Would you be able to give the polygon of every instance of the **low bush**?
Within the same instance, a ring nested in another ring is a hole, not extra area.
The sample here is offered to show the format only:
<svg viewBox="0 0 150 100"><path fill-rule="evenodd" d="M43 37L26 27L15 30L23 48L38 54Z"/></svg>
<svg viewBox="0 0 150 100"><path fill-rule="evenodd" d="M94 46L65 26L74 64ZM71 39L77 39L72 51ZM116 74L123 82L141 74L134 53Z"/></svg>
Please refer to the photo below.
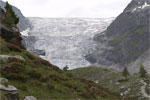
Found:
<svg viewBox="0 0 150 100"><path fill-rule="evenodd" d="M43 75L35 70L31 70L28 74L31 78L38 78L38 79Z"/></svg>
<svg viewBox="0 0 150 100"><path fill-rule="evenodd" d="M84 89L81 90L79 95L86 98L93 98L93 96L91 92L87 91Z"/></svg>
<svg viewBox="0 0 150 100"><path fill-rule="evenodd" d="M61 70L57 67L58 66L53 65L51 67L56 71L57 71L61 73L63 71Z"/></svg>
<svg viewBox="0 0 150 100"><path fill-rule="evenodd" d="M25 64L25 61L14 57L8 57L8 61L9 63L16 62L23 64Z"/></svg>
<svg viewBox="0 0 150 100"><path fill-rule="evenodd" d="M67 73L67 76L71 78L73 77L73 74L71 73Z"/></svg>
<svg viewBox="0 0 150 100"><path fill-rule="evenodd" d="M4 77L5 77L9 79L14 79L15 81L15 79L23 81L26 81L28 77L25 75L25 66L24 65L20 63L15 62L10 64L9 64L3 67L2 66L1 73Z"/></svg>
<svg viewBox="0 0 150 100"><path fill-rule="evenodd" d="M31 60L34 60L35 59L34 55L31 54L27 52L27 53L24 54Z"/></svg>
<svg viewBox="0 0 150 100"><path fill-rule="evenodd" d="M40 78L41 82L47 82L49 79L49 77L45 76L43 76Z"/></svg>
<svg viewBox="0 0 150 100"><path fill-rule="evenodd" d="M51 79L57 82L61 82L66 80L65 79L59 76L54 74L50 74L49 77Z"/></svg>
<svg viewBox="0 0 150 100"><path fill-rule="evenodd" d="M8 47L10 51L21 52L22 50L18 47L14 45L7 42L6 43L7 48Z"/></svg>
<svg viewBox="0 0 150 100"><path fill-rule="evenodd" d="M42 66L41 62L38 60L34 60L32 61L35 66L38 67Z"/></svg>
<svg viewBox="0 0 150 100"><path fill-rule="evenodd" d="M40 61L42 65L48 66L52 66L52 65L49 61L39 58L36 59Z"/></svg>
<svg viewBox="0 0 150 100"><path fill-rule="evenodd" d="M63 84L65 85L65 86L71 89L73 88L73 85L70 83L67 82Z"/></svg>
<svg viewBox="0 0 150 100"><path fill-rule="evenodd" d="M70 89L77 90L79 88L77 83L73 83L65 82L64 85Z"/></svg>
<svg viewBox="0 0 150 100"><path fill-rule="evenodd" d="M49 83L48 82L47 87L49 90L54 90L55 88L55 86Z"/></svg>
<svg viewBox="0 0 150 100"><path fill-rule="evenodd" d="M23 91L27 91L28 90L26 85L24 85L18 88Z"/></svg>

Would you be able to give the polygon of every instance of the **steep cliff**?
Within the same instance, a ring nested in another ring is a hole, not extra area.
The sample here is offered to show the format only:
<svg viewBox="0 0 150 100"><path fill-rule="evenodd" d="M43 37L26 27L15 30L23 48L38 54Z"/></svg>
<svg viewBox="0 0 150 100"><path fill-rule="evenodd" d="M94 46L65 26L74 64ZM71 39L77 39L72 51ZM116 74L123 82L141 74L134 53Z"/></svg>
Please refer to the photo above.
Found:
<svg viewBox="0 0 150 100"><path fill-rule="evenodd" d="M108 50L108 48L103 51L103 53L96 53L99 52L101 50L100 47L96 47L99 48L91 55L95 55L93 56L88 57L90 58L94 57L99 65L115 66L119 67L119 68L128 66L132 61L132 63L139 57L143 54L148 51L149 47L149 37L150 33L149 29L150 15L150 0L132 0L131 2L125 9L111 24L104 33L104 37L107 38L107 43L108 47L111 47L111 49L109 48ZM103 42L102 41L101 35L99 34L95 36L95 40L99 43ZM149 65L147 64L145 64L145 65L148 70ZM138 66L139 66L144 63L140 62Z"/></svg>
<svg viewBox="0 0 150 100"><path fill-rule="evenodd" d="M106 32L106 34L107 36L112 38L112 41L111 39L110 44L115 48L112 50L112 54L108 59L116 62L122 64L127 64L135 60L141 55L148 50L149 46L149 34L150 36L149 27L149 21L150 15L149 17L150 11L150 0L132 0L132 1L127 7L122 14L118 16L114 22L109 26Z"/></svg>

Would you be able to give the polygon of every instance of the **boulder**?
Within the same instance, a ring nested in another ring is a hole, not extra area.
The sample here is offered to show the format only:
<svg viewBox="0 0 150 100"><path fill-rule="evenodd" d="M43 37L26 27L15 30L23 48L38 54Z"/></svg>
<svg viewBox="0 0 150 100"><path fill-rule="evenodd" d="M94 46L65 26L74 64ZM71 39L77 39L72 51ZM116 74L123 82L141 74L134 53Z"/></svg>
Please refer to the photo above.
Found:
<svg viewBox="0 0 150 100"><path fill-rule="evenodd" d="M24 100L38 100L33 96L26 96Z"/></svg>
<svg viewBox="0 0 150 100"><path fill-rule="evenodd" d="M0 78L0 83L5 83L9 81L5 78Z"/></svg>
<svg viewBox="0 0 150 100"><path fill-rule="evenodd" d="M6 61L7 61L9 57L18 58L16 59L24 60L25 62L25 60L22 56L18 55L13 56L9 55L0 55L0 58L5 60Z"/></svg>
<svg viewBox="0 0 150 100"><path fill-rule="evenodd" d="M8 100L19 100L19 94L18 89L13 86L9 85L8 86L8 87L3 86L5 85L0 84L0 92L4 94L7 99Z"/></svg>

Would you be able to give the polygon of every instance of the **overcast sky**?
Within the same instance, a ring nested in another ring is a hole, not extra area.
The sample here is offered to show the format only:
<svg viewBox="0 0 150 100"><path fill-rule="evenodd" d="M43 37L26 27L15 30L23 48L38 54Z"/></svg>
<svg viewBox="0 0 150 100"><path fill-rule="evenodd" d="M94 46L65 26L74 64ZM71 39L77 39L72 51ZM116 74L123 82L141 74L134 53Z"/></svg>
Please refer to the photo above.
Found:
<svg viewBox="0 0 150 100"><path fill-rule="evenodd" d="M78 17L95 18L114 17L118 16L123 10L131 0L5 0L3 1L7 1L11 4L19 8L26 17Z"/></svg>

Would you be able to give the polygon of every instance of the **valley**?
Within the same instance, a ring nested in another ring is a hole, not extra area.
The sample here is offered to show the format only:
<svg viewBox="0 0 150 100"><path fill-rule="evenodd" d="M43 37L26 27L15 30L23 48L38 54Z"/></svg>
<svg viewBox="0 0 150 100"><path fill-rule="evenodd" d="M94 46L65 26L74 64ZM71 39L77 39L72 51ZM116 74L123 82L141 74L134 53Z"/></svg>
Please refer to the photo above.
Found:
<svg viewBox="0 0 150 100"><path fill-rule="evenodd" d="M149 33L150 0L132 0L123 11L121 14L116 17L104 18L53 18L31 17L25 17L17 7L13 6L7 2L0 1L0 76L0 100L149 100L150 98L150 44L149 40L150 32Z"/></svg>
<svg viewBox="0 0 150 100"><path fill-rule="evenodd" d="M48 60L52 63L60 67L61 68L65 67L66 65L71 69L84 66L87 66L92 65L86 60L85 56L89 54L94 50L97 44L94 40L94 36L99 33L103 32L107 27L114 19L115 18L101 18L97 19L83 18L28 18L32 25L32 28L28 31L22 34L29 34L23 38L26 45L27 50L31 52L35 50L41 50L45 51L44 59ZM100 45L104 47L108 48L106 47L104 43ZM30 37L32 37L31 39L30 41Z"/></svg>

